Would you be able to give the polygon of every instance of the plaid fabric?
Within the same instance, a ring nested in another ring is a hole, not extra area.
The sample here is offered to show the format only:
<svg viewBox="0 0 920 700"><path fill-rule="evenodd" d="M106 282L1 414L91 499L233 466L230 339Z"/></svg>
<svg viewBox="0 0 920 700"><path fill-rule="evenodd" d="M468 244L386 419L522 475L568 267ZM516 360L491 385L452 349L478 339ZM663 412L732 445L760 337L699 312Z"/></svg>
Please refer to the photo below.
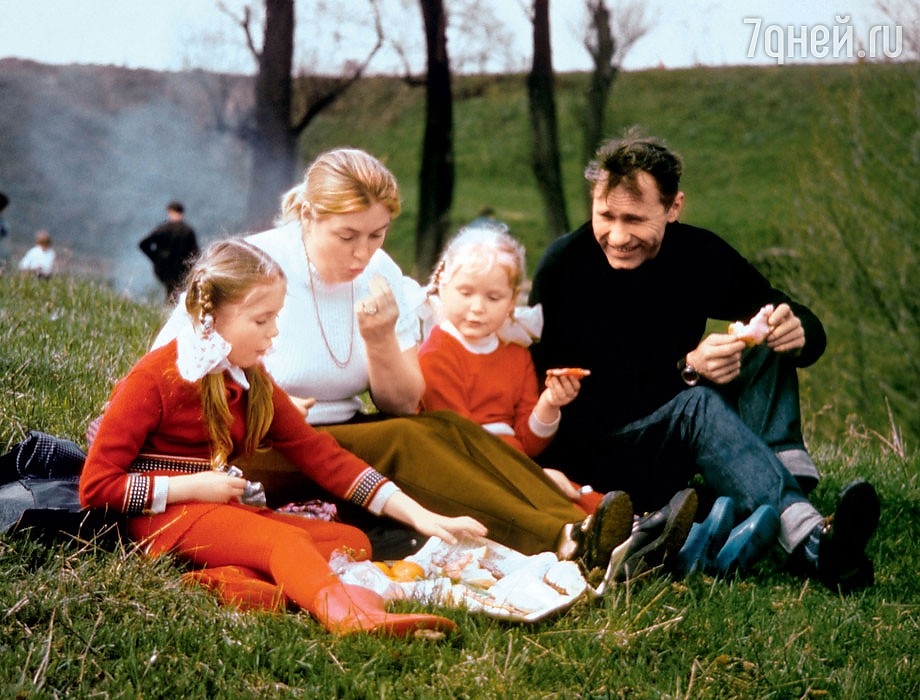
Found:
<svg viewBox="0 0 920 700"><path fill-rule="evenodd" d="M26 439L14 446L12 450L0 457L0 483L8 483L22 478L55 479L78 478L87 455L72 441L55 437L42 432L32 430Z"/></svg>

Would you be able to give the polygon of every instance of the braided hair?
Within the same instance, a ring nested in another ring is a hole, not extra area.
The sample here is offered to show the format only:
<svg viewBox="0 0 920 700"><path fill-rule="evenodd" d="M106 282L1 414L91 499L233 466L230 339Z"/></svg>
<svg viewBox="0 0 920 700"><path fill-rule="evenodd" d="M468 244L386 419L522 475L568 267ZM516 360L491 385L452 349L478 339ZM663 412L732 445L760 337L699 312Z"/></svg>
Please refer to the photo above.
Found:
<svg viewBox="0 0 920 700"><path fill-rule="evenodd" d="M516 296L525 282L525 250L522 244L513 238L504 224L490 224L474 224L461 228L448 243L443 252L431 275L427 289L428 296L437 295L442 285L446 284L461 267L475 273L485 273L496 265L501 265L507 272L510 285Z"/></svg>
<svg viewBox="0 0 920 700"><path fill-rule="evenodd" d="M285 275L277 262L262 250L242 239L229 239L213 243L207 248L189 273L185 305L200 334L213 333L213 313L224 304L240 302L255 286L285 280ZM227 401L224 373L206 374L200 381L201 402L211 444L211 463L216 469L224 466L233 449L230 431L232 418ZM250 387L247 405L246 430L242 451L245 456L254 452L267 432L273 419L272 381L262 365L258 364L244 369Z"/></svg>

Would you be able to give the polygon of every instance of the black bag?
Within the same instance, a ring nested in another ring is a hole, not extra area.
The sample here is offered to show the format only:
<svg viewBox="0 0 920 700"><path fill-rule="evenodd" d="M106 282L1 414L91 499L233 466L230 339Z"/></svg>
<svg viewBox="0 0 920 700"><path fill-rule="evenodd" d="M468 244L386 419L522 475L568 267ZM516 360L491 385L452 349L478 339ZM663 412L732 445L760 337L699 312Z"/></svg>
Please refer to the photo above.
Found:
<svg viewBox="0 0 920 700"><path fill-rule="evenodd" d="M88 510L81 507L78 494L79 477L86 455L74 442L37 431L30 431L29 436L0 458L0 533L28 536L47 544L71 541L91 541L108 549L114 548L124 536L124 516L104 510Z"/></svg>

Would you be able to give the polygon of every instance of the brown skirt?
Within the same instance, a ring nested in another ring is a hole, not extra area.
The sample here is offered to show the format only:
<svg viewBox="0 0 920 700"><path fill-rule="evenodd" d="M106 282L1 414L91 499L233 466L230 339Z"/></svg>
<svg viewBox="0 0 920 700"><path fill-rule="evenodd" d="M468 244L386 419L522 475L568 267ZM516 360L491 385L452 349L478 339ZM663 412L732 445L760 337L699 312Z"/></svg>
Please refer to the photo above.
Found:
<svg viewBox="0 0 920 700"><path fill-rule="evenodd" d="M432 511L449 516L470 515L488 527L490 538L526 554L555 550L563 525L582 521L586 516L545 475L541 467L526 456L479 426L449 411L437 411L409 417L388 418L375 421L315 427L332 435L342 446L363 459L400 486L407 494ZM270 502L288 502L318 497L316 487L276 451L259 452L242 464L247 479L263 482Z"/></svg>

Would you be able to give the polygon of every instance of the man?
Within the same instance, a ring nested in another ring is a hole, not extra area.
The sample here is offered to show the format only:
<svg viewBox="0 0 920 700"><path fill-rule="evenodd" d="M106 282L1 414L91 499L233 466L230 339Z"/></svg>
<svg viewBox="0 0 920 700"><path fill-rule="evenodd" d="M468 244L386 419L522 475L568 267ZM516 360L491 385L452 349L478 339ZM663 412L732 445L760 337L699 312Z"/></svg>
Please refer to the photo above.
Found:
<svg viewBox="0 0 920 700"><path fill-rule="evenodd" d="M184 220L184 205L178 201L172 201L167 206L167 220L153 230L140 242L139 247L153 262L155 276L165 285L168 302L174 303L183 286L187 272L199 254L199 249L194 231Z"/></svg>
<svg viewBox="0 0 920 700"><path fill-rule="evenodd" d="M10 240L9 230L2 214L9 203L9 198L4 192L0 192L0 275L8 265L10 254Z"/></svg>
<svg viewBox="0 0 920 700"><path fill-rule="evenodd" d="M803 447L796 370L817 361L827 344L821 322L811 311L772 286L742 256L714 233L679 222L685 194L678 189L683 164L662 142L632 133L602 146L584 173L592 188L592 220L552 243L539 263L529 302L542 304L545 321L542 340L531 348L538 372L564 365L591 369L576 400L564 408L558 436L539 461L597 489L627 491L639 509L652 508L699 473L717 494L731 497L742 515L771 504L780 515L779 541L795 565L834 588L855 589L873 582L873 567L863 551L879 520L879 502L873 486L861 480L845 488L830 525L803 495L817 481L818 473ZM762 344L751 348L731 333L704 334L708 319L747 320L767 305L768 334Z"/></svg>

